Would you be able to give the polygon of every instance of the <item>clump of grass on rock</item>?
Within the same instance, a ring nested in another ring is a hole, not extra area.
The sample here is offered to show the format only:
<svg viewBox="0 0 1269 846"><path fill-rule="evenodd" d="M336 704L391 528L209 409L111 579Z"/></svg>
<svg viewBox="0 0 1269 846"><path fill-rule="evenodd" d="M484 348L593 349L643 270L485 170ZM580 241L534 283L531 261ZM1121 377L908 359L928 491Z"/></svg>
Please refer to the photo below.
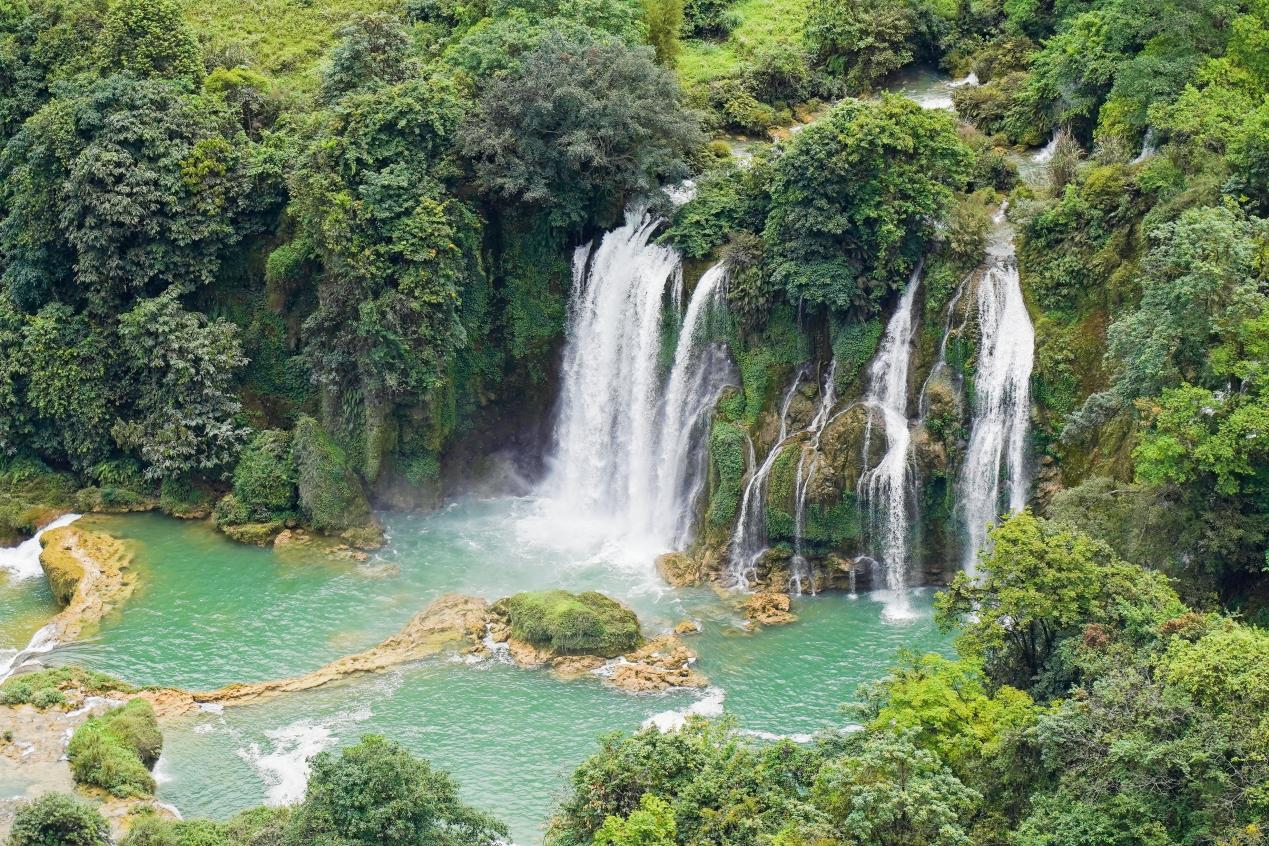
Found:
<svg viewBox="0 0 1269 846"><path fill-rule="evenodd" d="M156 785L150 770L158 760L162 746L162 738L153 709L146 700L134 699L126 704L88 720L75 731L67 750L73 777L77 783L100 788L117 797L141 797L153 795Z"/></svg>
<svg viewBox="0 0 1269 846"><path fill-rule="evenodd" d="M634 613L616 601L598 592L571 593L562 589L537 592L524 592L499 601L494 609L507 617L513 637L560 654L593 654L605 657L614 657L637 647L641 641L638 620Z"/></svg>

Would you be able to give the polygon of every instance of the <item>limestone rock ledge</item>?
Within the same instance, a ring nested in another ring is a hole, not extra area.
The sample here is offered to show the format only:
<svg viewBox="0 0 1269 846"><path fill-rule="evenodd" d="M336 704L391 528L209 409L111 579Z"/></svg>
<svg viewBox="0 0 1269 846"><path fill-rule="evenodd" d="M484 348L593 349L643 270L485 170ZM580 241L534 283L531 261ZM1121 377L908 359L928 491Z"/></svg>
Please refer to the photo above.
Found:
<svg viewBox="0 0 1269 846"><path fill-rule="evenodd" d="M135 579L129 569L130 555L122 541L105 534L88 530L75 525L69 525L45 533L41 537L42 550L40 560L56 599L63 608L49 624L49 634L52 640L63 643L79 639L85 631L98 623L112 609L124 602L135 588Z"/></svg>

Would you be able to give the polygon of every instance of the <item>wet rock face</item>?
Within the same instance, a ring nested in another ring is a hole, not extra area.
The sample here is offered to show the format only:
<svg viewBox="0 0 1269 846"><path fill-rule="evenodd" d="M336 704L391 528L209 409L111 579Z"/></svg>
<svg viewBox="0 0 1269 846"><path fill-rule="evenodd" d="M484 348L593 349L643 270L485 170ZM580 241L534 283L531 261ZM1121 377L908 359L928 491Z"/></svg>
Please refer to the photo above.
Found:
<svg viewBox="0 0 1269 846"><path fill-rule="evenodd" d="M864 466L865 448L867 444L867 467L876 466L884 454L886 441L883 420L863 405L856 405L840 413L826 426L820 441L820 450L828 466L832 468L840 490L855 491Z"/></svg>
<svg viewBox="0 0 1269 846"><path fill-rule="evenodd" d="M704 574L701 562L686 553L675 552L661 555L657 557L655 564L658 573L671 587L684 587L698 585L704 580Z"/></svg>
<svg viewBox="0 0 1269 846"><path fill-rule="evenodd" d="M791 600L788 594L772 591L761 591L754 594L746 601L744 610L746 618L754 624L765 626L785 624L798 620L797 615L791 612Z"/></svg>

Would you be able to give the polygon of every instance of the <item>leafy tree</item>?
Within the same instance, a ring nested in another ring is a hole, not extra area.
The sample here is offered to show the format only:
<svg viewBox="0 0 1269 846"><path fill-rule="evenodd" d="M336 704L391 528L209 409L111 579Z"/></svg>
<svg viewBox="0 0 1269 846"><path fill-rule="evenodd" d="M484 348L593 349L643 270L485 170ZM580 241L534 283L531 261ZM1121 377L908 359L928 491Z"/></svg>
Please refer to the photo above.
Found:
<svg viewBox="0 0 1269 846"><path fill-rule="evenodd" d="M194 471L213 472L230 468L250 432L236 420L242 405L233 391L234 376L246 361L241 352L237 327L222 319L210 321L202 314L181 308L172 289L160 296L142 301L119 319L119 338L131 386L136 386L137 393L133 411L114 425L111 432L122 447L136 450L146 463L147 478L164 478Z"/></svg>
<svg viewBox="0 0 1269 846"><path fill-rule="evenodd" d="M250 185L243 144L232 144L223 133L223 116L169 82L114 76L71 88L30 119L4 150L0 163L4 217L0 224L0 248L5 260L4 280L17 306L33 311L52 299L89 306L96 314L108 313L133 296L155 296L170 287L186 292L212 281L227 247L238 239L238 216L247 210Z"/></svg>
<svg viewBox="0 0 1269 846"><path fill-rule="evenodd" d="M827 67L830 72L844 78L848 89L853 92L867 91L884 76L914 61L913 37L918 27L917 12L912 3L889 0L826 0L810 5L805 37L816 59Z"/></svg>
<svg viewBox="0 0 1269 846"><path fill-rule="evenodd" d="M356 745L338 753L322 752L313 759L305 800L292 814L284 843L295 846L320 843L344 846L494 846L506 837L506 828L491 818L463 804L458 797L456 785L447 773L433 769L426 761L413 757L399 746L379 736L368 735Z"/></svg>
<svg viewBox="0 0 1269 846"><path fill-rule="evenodd" d="M322 96L326 101L331 102L352 91L369 86L401 83L417 73L418 69L412 55L412 47L408 33L398 18L388 13L363 17L341 30L339 43L333 52L322 82Z"/></svg>
<svg viewBox="0 0 1269 846"><path fill-rule="evenodd" d="M933 753L917 748L906 736L887 732L868 733L851 753L826 763L816 779L813 795L817 805L826 811L838 842L852 846L883 844L887 846L968 846L971 842L962 823L979 796L961 783Z"/></svg>
<svg viewBox="0 0 1269 846"><path fill-rule="evenodd" d="M651 50L633 47L610 37L552 34L523 58L519 70L491 82L460 128L459 136L464 154L472 160L479 186L489 195L540 208L548 214L553 225L564 228L611 220L629 195L651 192L662 181L686 176L685 158L701 141L696 118L682 108L679 89L672 75L652 62Z"/></svg>
<svg viewBox="0 0 1269 846"><path fill-rule="evenodd" d="M664 734L654 728L629 736L614 734L602 738L600 750L576 769L565 797L547 835L548 844L590 844L605 826L611 833L615 825L606 821L613 817L664 831L672 820L679 843L707 843L758 844L788 825L811 830L825 820L806 800L820 761L816 754L784 741L773 745L757 745L737 736L729 719L708 723L694 718L680 731ZM659 799L655 812L646 807L648 794Z"/></svg>
<svg viewBox="0 0 1269 846"><path fill-rule="evenodd" d="M1040 673L1051 672L1063 641L1078 634L1087 624L1124 625L1130 619L1145 627L1181 613L1183 607L1163 576L1121 561L1106 543L1022 512L992 530L990 551L982 555L978 577L958 574L946 592L935 602L941 624L949 627L963 625L956 645L961 654L981 659L988 676L998 682L1034 691Z"/></svg>
<svg viewBox="0 0 1269 846"><path fill-rule="evenodd" d="M110 843L108 827L103 817L92 807L63 793L49 793L19 807L14 816L8 840L9 846L106 846Z"/></svg>
<svg viewBox="0 0 1269 846"><path fill-rule="evenodd" d="M203 74L201 56L196 39L185 20L175 0L114 0L106 18L101 50L107 70L127 72L139 78L182 79L198 82Z"/></svg>
<svg viewBox="0 0 1269 846"><path fill-rule="evenodd" d="M596 833L593 842L594 846L676 846L676 827L672 808L663 800L649 792L640 798L639 807L626 818L610 816L605 819L604 823Z"/></svg>
<svg viewBox="0 0 1269 846"><path fill-rule="evenodd" d="M684 0L644 0L644 7L648 30L648 42L654 47L658 63L666 67L673 68L676 64L681 47L679 37L684 24Z"/></svg>
<svg viewBox="0 0 1269 846"><path fill-rule="evenodd" d="M951 202L952 188L963 184L970 162L970 150L957 138L952 120L946 114L924 110L908 99L887 95L875 102L847 100L798 135L770 169L770 209L763 234L772 275L794 302L802 300L840 310L858 307L871 312L890 291L900 288L919 259L937 221Z"/></svg>
<svg viewBox="0 0 1269 846"><path fill-rule="evenodd" d="M1127 408L1136 398L1153 395L1162 388L1207 378L1208 347L1225 327L1236 327L1241 319L1256 314L1265 296L1257 291L1257 224L1225 207L1187 209L1175 222L1163 224L1151 233L1152 242L1141 267L1141 301L1137 308L1116 321L1108 330L1107 361L1116 375L1110 390L1092 396L1072 422L1073 434L1106 419L1110 412Z"/></svg>
<svg viewBox="0 0 1269 846"><path fill-rule="evenodd" d="M317 309L304 323L305 355L315 381L324 389L333 420L365 434L366 478L375 479L386 446L382 439L385 420L396 403L408 400L417 404L440 395L446 385L451 354L467 341L459 316L465 290L484 279L479 250L481 222L472 209L448 191L446 183L454 175L450 144L462 110L455 86L444 78L418 79L344 95L322 119L322 126L292 177L293 213L321 263ZM444 414L433 414L433 435L438 444L447 433Z"/></svg>

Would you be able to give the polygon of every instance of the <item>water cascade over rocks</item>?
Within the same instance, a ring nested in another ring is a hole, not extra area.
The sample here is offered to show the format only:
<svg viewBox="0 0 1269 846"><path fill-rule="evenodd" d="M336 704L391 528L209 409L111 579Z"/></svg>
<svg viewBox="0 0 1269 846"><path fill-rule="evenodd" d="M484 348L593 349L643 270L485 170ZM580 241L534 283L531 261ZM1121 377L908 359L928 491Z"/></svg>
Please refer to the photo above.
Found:
<svg viewBox="0 0 1269 846"><path fill-rule="evenodd" d="M888 323L877 354L869 368L866 402L871 410L880 416L884 426L886 449L879 463L860 477L858 489L868 506L872 558L882 566L886 589L891 593L886 614L898 618L909 616L910 608L906 593L910 536L914 522L910 514L909 488L914 484L911 461L911 436L907 414L908 382L915 327L914 306L921 270L919 266L912 276L895 312ZM867 462L873 417L870 413L862 461Z"/></svg>
<svg viewBox="0 0 1269 846"><path fill-rule="evenodd" d="M817 470L820 457L819 446L821 434L831 418L831 412L836 400L836 387L835 383L837 363L835 359L831 364L821 391L820 401L816 414L807 428L810 437L802 448L795 477L794 544L790 581L790 590L800 596L806 586L811 585L809 565L803 554L803 538L805 522L805 507L808 490Z"/></svg>
<svg viewBox="0 0 1269 846"><path fill-rule="evenodd" d="M654 554L683 546L690 538L694 500L703 486L703 460L700 449L710 413L722 387L735 381L726 349L709 341L709 318L719 312L725 292L725 270L716 265L701 278L686 308L670 372L665 376L660 357L666 312L679 313L683 280L681 258L675 250L652 242L661 220L645 211L631 210L622 225L606 234L597 246L580 246L574 254L574 272L552 469L539 490L558 516L584 523L610 537L622 539L623 546L646 564Z"/></svg>
<svg viewBox="0 0 1269 846"><path fill-rule="evenodd" d="M801 382L809 374L809 369L805 366L798 369L781 402L778 435L761 466L756 467L751 445L750 462L750 474L742 495L737 522L730 545L728 572L730 583L741 589L748 589L758 559L767 548L765 509L767 479L784 443L788 438L788 414L790 406Z"/></svg>
<svg viewBox="0 0 1269 846"><path fill-rule="evenodd" d="M1012 234L1005 220L1006 204L1002 204L993 221L995 226L987 256L987 265L977 287L977 310L981 333L974 382L972 422L968 448L959 483L960 504L966 533L963 561L966 572L975 573L978 553L986 546L988 529L1004 510L1014 514L1025 506L1028 480L1025 464L1025 442L1030 412L1029 386L1034 356L1034 330L1022 296Z"/></svg>

